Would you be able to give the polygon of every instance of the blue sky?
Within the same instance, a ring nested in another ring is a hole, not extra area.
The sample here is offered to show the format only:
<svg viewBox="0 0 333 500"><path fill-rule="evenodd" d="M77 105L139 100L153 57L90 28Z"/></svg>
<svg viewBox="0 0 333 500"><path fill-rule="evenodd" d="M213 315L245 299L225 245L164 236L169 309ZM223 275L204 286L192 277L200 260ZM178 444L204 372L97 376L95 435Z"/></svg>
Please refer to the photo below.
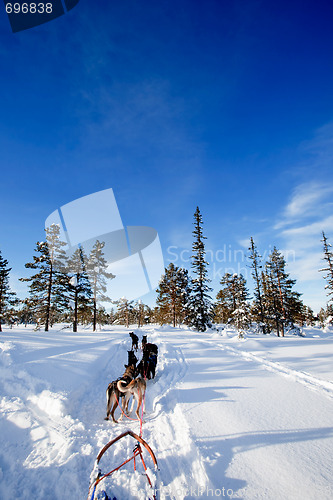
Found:
<svg viewBox="0 0 333 500"><path fill-rule="evenodd" d="M248 0L121 1L83 0L68 14L36 28L13 34L4 10L0 11L0 96L1 232L0 249L13 268L12 283L14 288L23 291L16 278L28 274L23 265L31 260L36 240L44 239L43 230L45 218L58 207L82 196L112 187L125 225L145 225L154 227L159 233L166 263L172 260L179 265L188 265L184 251L191 246L193 214L198 204L202 213L215 295L218 289L218 279L226 267L246 271L243 259L251 235L264 255L275 245L288 254L288 270L298 281L297 290L303 293L303 301L317 310L326 303L324 280L317 270L321 265L321 230L333 241L333 168L333 61L332 2L288 1L272 2Z"/></svg>

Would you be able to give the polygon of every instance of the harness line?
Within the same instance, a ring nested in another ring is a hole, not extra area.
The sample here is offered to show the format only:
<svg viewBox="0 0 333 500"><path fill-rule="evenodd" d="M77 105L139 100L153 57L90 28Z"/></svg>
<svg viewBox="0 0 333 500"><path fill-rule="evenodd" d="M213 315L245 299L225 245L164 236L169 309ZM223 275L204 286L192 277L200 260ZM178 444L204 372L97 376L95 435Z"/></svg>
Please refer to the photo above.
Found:
<svg viewBox="0 0 333 500"><path fill-rule="evenodd" d="M124 465L129 462L133 460L134 464L134 472L136 469L136 456L140 456L145 472L145 474L148 480L149 485L152 487L151 481L147 473L147 468L143 456L141 447L139 442L133 450L133 455L122 463L122 464L108 473L96 479L92 493L91 500L93 500L97 485L100 481L109 476L114 472L118 470ZM145 401L146 391L145 389L142 401L141 417L139 418L140 424L140 429L139 436L142 440L143 426L143 416ZM130 417L125 413L115 393L115 398L120 409L123 415L129 419L129 420L136 421L138 420ZM145 383L147 379L147 369L143 372ZM156 499L155 493L152 498Z"/></svg>

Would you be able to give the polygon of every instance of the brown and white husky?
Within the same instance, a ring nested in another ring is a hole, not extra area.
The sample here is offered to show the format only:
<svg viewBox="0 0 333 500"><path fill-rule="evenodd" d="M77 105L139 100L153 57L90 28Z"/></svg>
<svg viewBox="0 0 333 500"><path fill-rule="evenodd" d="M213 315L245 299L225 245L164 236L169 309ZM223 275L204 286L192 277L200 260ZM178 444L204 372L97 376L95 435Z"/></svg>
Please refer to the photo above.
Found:
<svg viewBox="0 0 333 500"><path fill-rule="evenodd" d="M144 379L140 378L133 379L129 384L125 385L121 379L117 383L117 387L119 391L125 395L125 401L124 410L127 414L130 396L133 396L133 400L132 405L130 412L134 409L135 400L137 403L136 414L139 420L140 418L139 411L142 404L143 404L143 411L145 411L144 397L146 389L146 383Z"/></svg>

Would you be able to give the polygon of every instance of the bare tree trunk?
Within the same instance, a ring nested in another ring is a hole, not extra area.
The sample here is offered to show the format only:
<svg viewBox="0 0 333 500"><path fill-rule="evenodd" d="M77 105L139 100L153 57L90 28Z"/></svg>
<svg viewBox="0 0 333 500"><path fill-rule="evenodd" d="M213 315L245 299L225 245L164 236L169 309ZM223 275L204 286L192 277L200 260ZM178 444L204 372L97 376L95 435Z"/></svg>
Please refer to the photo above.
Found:
<svg viewBox="0 0 333 500"><path fill-rule="evenodd" d="M277 275L278 281L278 285L280 297L281 307L282 309L283 319L285 322L286 317L285 316L285 310L283 300L282 290L281 288L280 279L279 275ZM284 337L284 321L283 323L282 321L281 328L281 336Z"/></svg>
<svg viewBox="0 0 333 500"><path fill-rule="evenodd" d="M97 279L95 275L94 282L94 289L93 308L93 332L97 331L96 330L97 324Z"/></svg>
<svg viewBox="0 0 333 500"><path fill-rule="evenodd" d="M51 301L52 285L53 271L53 267L51 262L50 266L49 279L47 295L46 314L45 327L45 331L48 332L49 330L50 315Z"/></svg>
<svg viewBox="0 0 333 500"><path fill-rule="evenodd" d="M96 300L94 297L93 304L93 332L97 331L96 330L97 324L97 309Z"/></svg>
<svg viewBox="0 0 333 500"><path fill-rule="evenodd" d="M77 285L75 288L74 311L74 317L73 328L73 332L77 333L78 315L78 296Z"/></svg>

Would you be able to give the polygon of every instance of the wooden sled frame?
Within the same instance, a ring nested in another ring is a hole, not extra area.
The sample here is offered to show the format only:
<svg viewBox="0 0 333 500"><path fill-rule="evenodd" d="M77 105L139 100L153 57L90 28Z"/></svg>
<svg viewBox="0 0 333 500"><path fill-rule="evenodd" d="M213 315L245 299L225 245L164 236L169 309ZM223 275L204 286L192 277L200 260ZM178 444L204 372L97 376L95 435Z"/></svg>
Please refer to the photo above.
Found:
<svg viewBox="0 0 333 500"><path fill-rule="evenodd" d="M147 479L151 488L152 486L151 481L147 473L147 469L142 453L141 445L147 450L150 455L156 471L158 468L157 460L154 453L150 447L143 438L138 435L132 431L128 430L107 443L100 451L96 458L95 467L97 467L102 457L107 450L115 443L128 435L132 437L137 441L137 445L135 447L133 451L133 455L122 463L122 464L112 470L106 474L98 476L90 485L87 500L93 500L96 488L99 483L105 478L109 476L114 472L118 470L126 464L132 460L134 461L134 470L136 470L136 462L135 460L137 456L140 456ZM153 493L153 499L157 500L155 493Z"/></svg>

